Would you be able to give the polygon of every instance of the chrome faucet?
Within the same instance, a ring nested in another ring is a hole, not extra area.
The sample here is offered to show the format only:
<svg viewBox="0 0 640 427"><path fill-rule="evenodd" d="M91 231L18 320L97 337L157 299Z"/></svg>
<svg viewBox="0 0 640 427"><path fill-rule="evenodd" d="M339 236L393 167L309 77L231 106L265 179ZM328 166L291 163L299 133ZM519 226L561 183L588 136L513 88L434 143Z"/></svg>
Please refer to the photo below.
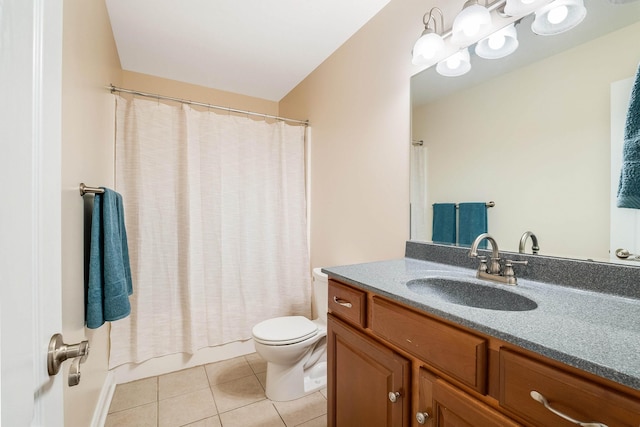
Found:
<svg viewBox="0 0 640 427"><path fill-rule="evenodd" d="M487 233L483 233L476 237L470 249L469 258L478 258L480 261L476 277L482 279L490 280L511 285L517 285L517 280L513 268L513 264L521 264L526 265L528 261L523 261L505 260L504 270L501 268L499 251L497 243L493 237ZM486 256L479 256L477 251L480 244L485 238L491 245L492 253L491 258L491 262L488 266Z"/></svg>
<svg viewBox="0 0 640 427"><path fill-rule="evenodd" d="M530 237L532 241L532 253L537 255L540 249L538 245L538 241L536 236L533 232L529 231L527 231L521 236L519 244L519 253L525 253L525 247L527 239Z"/></svg>

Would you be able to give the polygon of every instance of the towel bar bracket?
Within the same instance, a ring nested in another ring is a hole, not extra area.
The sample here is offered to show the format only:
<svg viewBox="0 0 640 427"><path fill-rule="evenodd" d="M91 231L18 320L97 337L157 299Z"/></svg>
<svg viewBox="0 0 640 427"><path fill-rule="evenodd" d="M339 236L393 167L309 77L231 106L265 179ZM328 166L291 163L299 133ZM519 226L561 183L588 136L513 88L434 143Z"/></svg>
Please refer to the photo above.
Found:
<svg viewBox="0 0 640 427"><path fill-rule="evenodd" d="M104 193L104 189L97 187L91 187L87 186L83 183L82 182L79 186L79 191L81 196L85 196L84 195L89 193L96 194L102 194Z"/></svg>

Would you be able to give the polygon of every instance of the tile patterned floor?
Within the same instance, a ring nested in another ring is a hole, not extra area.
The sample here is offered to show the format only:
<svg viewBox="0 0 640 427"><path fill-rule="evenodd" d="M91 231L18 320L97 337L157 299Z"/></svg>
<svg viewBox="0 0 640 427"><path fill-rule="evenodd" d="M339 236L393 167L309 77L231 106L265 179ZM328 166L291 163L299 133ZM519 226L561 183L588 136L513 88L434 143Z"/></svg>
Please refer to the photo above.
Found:
<svg viewBox="0 0 640 427"><path fill-rule="evenodd" d="M266 376L266 363L256 353L249 355L124 384L117 385L104 427L326 427L326 414L327 408L326 389L289 402L273 402L266 398L264 391Z"/></svg>

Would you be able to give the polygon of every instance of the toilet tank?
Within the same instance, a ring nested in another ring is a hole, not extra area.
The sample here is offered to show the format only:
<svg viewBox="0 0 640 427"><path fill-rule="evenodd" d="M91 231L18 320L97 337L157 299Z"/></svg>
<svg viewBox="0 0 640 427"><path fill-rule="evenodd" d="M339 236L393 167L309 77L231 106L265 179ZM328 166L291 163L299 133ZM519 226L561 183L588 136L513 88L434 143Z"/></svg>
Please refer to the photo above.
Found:
<svg viewBox="0 0 640 427"><path fill-rule="evenodd" d="M312 285L313 295L313 318L319 320L325 325L327 321L328 301L328 276L320 270L322 268L313 268L313 281Z"/></svg>

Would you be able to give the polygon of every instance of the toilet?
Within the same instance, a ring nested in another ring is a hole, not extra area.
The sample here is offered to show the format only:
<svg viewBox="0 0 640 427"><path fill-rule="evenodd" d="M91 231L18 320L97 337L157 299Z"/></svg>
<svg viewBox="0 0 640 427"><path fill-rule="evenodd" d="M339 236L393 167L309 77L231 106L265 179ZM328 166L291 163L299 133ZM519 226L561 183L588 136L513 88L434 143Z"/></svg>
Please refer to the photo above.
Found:
<svg viewBox="0 0 640 427"><path fill-rule="evenodd" d="M272 401L287 401L296 399L325 387L327 367L326 360L326 340L328 279L326 274L322 273L320 268L314 268L313 273L313 302L317 316L314 321L302 316L288 316L269 319L259 323L253 327L252 332L256 351L267 363L266 396Z"/></svg>

